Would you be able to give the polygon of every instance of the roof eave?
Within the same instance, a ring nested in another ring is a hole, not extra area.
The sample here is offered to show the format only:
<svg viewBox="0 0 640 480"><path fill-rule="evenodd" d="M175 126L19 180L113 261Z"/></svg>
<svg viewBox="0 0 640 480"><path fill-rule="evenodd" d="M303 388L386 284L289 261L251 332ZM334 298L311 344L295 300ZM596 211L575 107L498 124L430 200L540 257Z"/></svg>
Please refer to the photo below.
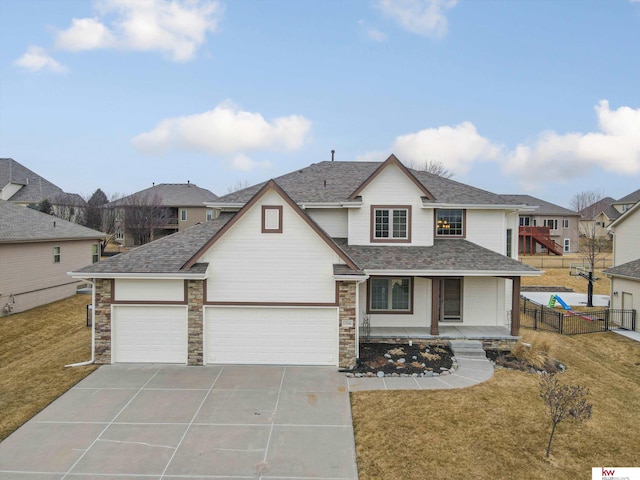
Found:
<svg viewBox="0 0 640 480"><path fill-rule="evenodd" d="M516 277L529 276L533 277L542 275L545 271L519 271L515 270L511 271L507 270L503 271L489 270L424 270L378 269L365 269L367 274L374 276L383 275L387 276L391 275L396 276L417 276L440 277L454 276L475 277Z"/></svg>
<svg viewBox="0 0 640 480"><path fill-rule="evenodd" d="M193 280L206 280L208 276L207 272L201 273L168 272L156 273L138 273L94 272L67 272L67 274L73 278L85 279L89 278L100 279L143 279L166 280L174 280L178 279Z"/></svg>

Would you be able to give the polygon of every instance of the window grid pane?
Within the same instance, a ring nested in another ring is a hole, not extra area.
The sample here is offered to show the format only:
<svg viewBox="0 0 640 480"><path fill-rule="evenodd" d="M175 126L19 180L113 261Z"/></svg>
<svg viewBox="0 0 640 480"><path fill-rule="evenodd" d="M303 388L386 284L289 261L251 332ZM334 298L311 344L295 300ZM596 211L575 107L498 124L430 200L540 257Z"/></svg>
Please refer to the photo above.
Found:
<svg viewBox="0 0 640 480"><path fill-rule="evenodd" d="M389 210L375 210L375 238L389 238Z"/></svg>
<svg viewBox="0 0 640 480"><path fill-rule="evenodd" d="M406 279L395 279L391 280L392 286L392 310L409 310L409 280L405 278Z"/></svg>
<svg viewBox="0 0 640 480"><path fill-rule="evenodd" d="M463 210L437 210L436 225L436 234L439 236L463 236Z"/></svg>
<svg viewBox="0 0 640 480"><path fill-rule="evenodd" d="M371 310L388 310L388 279L378 279L374 278L371 282Z"/></svg>
<svg viewBox="0 0 640 480"><path fill-rule="evenodd" d="M407 210L393 210L393 238L407 238Z"/></svg>

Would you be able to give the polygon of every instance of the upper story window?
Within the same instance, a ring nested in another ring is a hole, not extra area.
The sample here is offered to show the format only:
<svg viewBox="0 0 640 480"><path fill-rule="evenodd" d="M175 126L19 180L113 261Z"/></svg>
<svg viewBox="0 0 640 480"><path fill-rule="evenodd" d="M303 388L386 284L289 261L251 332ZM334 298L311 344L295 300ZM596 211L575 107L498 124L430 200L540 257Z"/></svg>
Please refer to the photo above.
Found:
<svg viewBox="0 0 640 480"><path fill-rule="evenodd" d="M99 262L100 258L100 252L99 245L97 244L93 244L92 247L92 263L96 263Z"/></svg>
<svg viewBox="0 0 640 480"><path fill-rule="evenodd" d="M563 218L562 223L563 228L569 228L569 221L568 219L564 219Z"/></svg>
<svg viewBox="0 0 640 480"><path fill-rule="evenodd" d="M59 246L54 246L53 249L53 263L60 263L61 259L61 247Z"/></svg>
<svg viewBox="0 0 640 480"><path fill-rule="evenodd" d="M262 205L262 233L282 233L282 218L283 206L274 206Z"/></svg>
<svg viewBox="0 0 640 480"><path fill-rule="evenodd" d="M464 227L465 219L465 211L461 209L438 209L436 212L436 236L459 237L464 237L465 235Z"/></svg>
<svg viewBox="0 0 640 480"><path fill-rule="evenodd" d="M558 220L556 219L545 219L542 226L547 227L552 230L557 230L558 228Z"/></svg>
<svg viewBox="0 0 640 480"><path fill-rule="evenodd" d="M185 209L181 209L181 221L187 221L187 210Z"/></svg>
<svg viewBox="0 0 640 480"><path fill-rule="evenodd" d="M206 213L206 220L209 221L213 219L213 210L207 210Z"/></svg>
<svg viewBox="0 0 640 480"><path fill-rule="evenodd" d="M530 222L531 218L529 217L520 217L519 220L519 226L524 226L522 227L529 226L530 226Z"/></svg>
<svg viewBox="0 0 640 480"><path fill-rule="evenodd" d="M410 242L411 206L395 206L391 207L383 206L372 206L371 231L371 242Z"/></svg>

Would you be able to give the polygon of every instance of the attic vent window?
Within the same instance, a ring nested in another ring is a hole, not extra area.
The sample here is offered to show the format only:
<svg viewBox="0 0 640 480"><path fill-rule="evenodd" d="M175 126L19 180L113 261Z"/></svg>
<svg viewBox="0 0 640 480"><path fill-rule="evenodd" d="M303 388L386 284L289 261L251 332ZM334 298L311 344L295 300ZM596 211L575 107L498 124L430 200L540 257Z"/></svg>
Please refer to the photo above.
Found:
<svg viewBox="0 0 640 480"><path fill-rule="evenodd" d="M283 206L276 206L262 205L262 233L282 233L282 220Z"/></svg>

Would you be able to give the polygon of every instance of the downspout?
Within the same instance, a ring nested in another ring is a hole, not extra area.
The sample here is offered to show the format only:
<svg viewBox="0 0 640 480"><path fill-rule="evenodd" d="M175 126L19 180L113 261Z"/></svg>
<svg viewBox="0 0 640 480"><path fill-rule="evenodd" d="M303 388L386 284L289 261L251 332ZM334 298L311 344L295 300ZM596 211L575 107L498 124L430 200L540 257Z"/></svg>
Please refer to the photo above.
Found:
<svg viewBox="0 0 640 480"><path fill-rule="evenodd" d="M92 301L91 326L92 330L91 335L91 359L87 361L65 365L65 367L76 367L89 365L94 363L95 359L95 295L95 284L93 281L86 279L80 279L92 284Z"/></svg>

